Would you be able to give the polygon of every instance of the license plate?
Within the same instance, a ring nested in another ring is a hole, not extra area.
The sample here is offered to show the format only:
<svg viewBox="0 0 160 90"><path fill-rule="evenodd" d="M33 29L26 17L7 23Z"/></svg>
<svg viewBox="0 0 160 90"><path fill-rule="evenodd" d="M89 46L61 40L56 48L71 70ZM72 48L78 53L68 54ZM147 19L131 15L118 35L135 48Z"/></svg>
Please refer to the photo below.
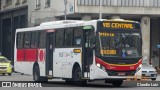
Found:
<svg viewBox="0 0 160 90"><path fill-rule="evenodd" d="M151 76L151 74L146 74L146 76Z"/></svg>
<svg viewBox="0 0 160 90"><path fill-rule="evenodd" d="M0 73L6 73L6 70L0 70Z"/></svg>
<svg viewBox="0 0 160 90"><path fill-rule="evenodd" d="M118 72L118 75L121 76L125 76L125 72Z"/></svg>

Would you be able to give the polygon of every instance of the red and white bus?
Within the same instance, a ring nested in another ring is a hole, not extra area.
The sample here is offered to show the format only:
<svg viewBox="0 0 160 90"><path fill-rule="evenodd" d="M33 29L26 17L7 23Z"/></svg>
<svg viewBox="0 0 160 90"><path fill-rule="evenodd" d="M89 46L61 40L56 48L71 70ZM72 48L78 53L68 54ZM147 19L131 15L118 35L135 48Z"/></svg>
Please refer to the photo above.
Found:
<svg viewBox="0 0 160 90"><path fill-rule="evenodd" d="M111 83L115 86L120 86L125 79L130 78L135 78L133 77L141 78L142 56L142 37L140 25L138 22L134 21L119 19L112 20L102 20L80 21L69 20L61 21L56 21L43 23L39 26L35 27L19 29L16 30L14 60L14 65L15 71L26 74L33 75L33 79L36 81L46 81L49 79L59 78L63 79L67 82L76 81L80 84L84 84L88 81L97 80L105 80L106 83Z"/></svg>

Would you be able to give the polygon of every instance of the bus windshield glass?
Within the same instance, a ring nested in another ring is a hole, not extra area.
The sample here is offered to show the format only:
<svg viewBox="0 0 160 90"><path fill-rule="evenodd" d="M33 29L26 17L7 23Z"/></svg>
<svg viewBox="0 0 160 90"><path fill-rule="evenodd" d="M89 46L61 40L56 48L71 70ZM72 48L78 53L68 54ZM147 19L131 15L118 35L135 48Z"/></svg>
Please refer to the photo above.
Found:
<svg viewBox="0 0 160 90"><path fill-rule="evenodd" d="M118 57L129 58L140 57L141 55L141 38L140 33L136 32L110 32L104 31L102 32L102 31L97 33L100 35L98 36L99 46L100 44L99 50L99 54L103 56L111 56Z"/></svg>

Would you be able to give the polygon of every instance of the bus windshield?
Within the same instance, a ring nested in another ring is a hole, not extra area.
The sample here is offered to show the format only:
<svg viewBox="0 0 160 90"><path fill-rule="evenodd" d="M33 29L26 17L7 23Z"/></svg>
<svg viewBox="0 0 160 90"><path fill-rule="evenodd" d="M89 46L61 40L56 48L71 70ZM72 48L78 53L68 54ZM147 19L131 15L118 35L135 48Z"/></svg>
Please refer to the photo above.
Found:
<svg viewBox="0 0 160 90"><path fill-rule="evenodd" d="M140 57L141 55L141 38L140 33L134 32L135 33L131 32L101 32L97 33L99 34L99 41L98 39L100 47L99 48L100 50L99 51L100 55L104 56L117 57L129 58Z"/></svg>

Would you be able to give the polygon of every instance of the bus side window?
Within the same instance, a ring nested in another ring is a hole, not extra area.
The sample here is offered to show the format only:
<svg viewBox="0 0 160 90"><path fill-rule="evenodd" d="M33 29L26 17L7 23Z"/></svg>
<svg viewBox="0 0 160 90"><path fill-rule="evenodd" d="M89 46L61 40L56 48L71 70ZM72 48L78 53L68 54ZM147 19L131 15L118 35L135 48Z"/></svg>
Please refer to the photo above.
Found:
<svg viewBox="0 0 160 90"><path fill-rule="evenodd" d="M24 39L24 48L30 48L30 41L31 33L30 32L26 32L24 36L25 36Z"/></svg>
<svg viewBox="0 0 160 90"><path fill-rule="evenodd" d="M39 45L37 45L41 48L45 48L46 44L46 32L45 31L41 31L39 34Z"/></svg>
<svg viewBox="0 0 160 90"><path fill-rule="evenodd" d="M65 43L64 45L68 47L71 47L73 44L72 45L73 41L73 29L71 28L69 28L65 30L65 41L64 39Z"/></svg>
<svg viewBox="0 0 160 90"><path fill-rule="evenodd" d="M64 39L64 30L59 29L57 30L56 31L56 47L63 47Z"/></svg>
<svg viewBox="0 0 160 90"><path fill-rule="evenodd" d="M25 34L21 33L17 33L17 48L20 49L18 48L23 48L23 35Z"/></svg>
<svg viewBox="0 0 160 90"><path fill-rule="evenodd" d="M75 28L74 31L74 43L73 41L74 45L75 46L81 46L82 42L82 29L80 28Z"/></svg>
<svg viewBox="0 0 160 90"><path fill-rule="evenodd" d="M37 48L38 46L38 32L32 32L31 37L31 48Z"/></svg>

